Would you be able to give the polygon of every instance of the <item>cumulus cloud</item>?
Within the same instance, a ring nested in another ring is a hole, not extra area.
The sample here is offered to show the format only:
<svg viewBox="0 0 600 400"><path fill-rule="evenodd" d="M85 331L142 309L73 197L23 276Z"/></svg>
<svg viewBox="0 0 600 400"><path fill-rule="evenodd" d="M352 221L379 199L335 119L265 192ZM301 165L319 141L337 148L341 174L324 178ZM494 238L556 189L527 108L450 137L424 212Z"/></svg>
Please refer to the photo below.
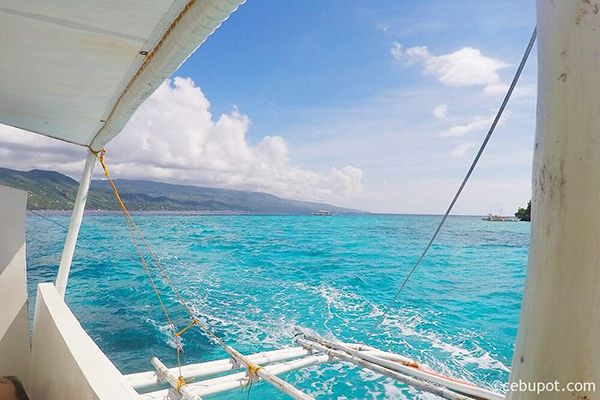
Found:
<svg viewBox="0 0 600 400"><path fill-rule="evenodd" d="M456 158L461 158L466 155L467 152L477 144L476 142L469 141L465 141L454 147L455 148L451 151L450 156Z"/></svg>
<svg viewBox="0 0 600 400"><path fill-rule="evenodd" d="M330 176L335 178L334 180L338 187L338 191L344 193L344 195L352 197L357 195L363 193L363 189L362 180L363 174L361 170L350 165L344 167L339 171L335 167L331 167Z"/></svg>
<svg viewBox="0 0 600 400"><path fill-rule="evenodd" d="M433 114L436 119L444 119L448 117L448 108L447 104L441 104L437 106L433 109Z"/></svg>
<svg viewBox="0 0 600 400"><path fill-rule="evenodd" d="M500 77L498 73L501 69L506 68L508 64L496 59L483 55L480 50L474 48L466 47L448 54L438 56L431 54L426 46L411 47L402 52L400 43L394 43L394 47L390 50L394 59L404 59L408 65L422 65L424 74L435 76L440 83L447 86L472 86L476 85L493 86L500 83Z"/></svg>
<svg viewBox="0 0 600 400"><path fill-rule="evenodd" d="M215 120L210 112L210 103L201 90L191 79L175 78L160 87L138 110L119 136L108 144L106 159L115 177L155 179L163 181L267 192L289 198L324 201L331 201L359 196L363 193L362 170L349 165L340 169L332 168L327 174L294 166L289 157L288 145L281 136L266 136L258 144L250 144L246 138L251 119L234 108L229 114L224 114ZM35 168L56 169L74 176L79 175L85 150L76 146L68 145L36 135L21 132L17 129L0 125L0 158L5 166L23 169Z"/></svg>

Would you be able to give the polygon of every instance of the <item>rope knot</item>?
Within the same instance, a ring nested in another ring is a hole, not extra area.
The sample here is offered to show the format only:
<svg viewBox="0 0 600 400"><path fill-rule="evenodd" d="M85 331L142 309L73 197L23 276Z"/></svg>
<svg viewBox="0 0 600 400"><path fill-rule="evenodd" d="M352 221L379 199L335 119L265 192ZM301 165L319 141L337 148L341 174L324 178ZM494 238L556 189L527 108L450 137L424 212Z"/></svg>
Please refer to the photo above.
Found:
<svg viewBox="0 0 600 400"><path fill-rule="evenodd" d="M252 384L260 379L259 374L258 376L258 371L264 367L260 366L257 366L252 364L248 364L247 371L248 380L241 390L245 390L247 387L249 391L252 385Z"/></svg>
<svg viewBox="0 0 600 400"><path fill-rule="evenodd" d="M187 385L186 381L184 380L183 376L180 375L177 380L177 392L181 394L181 389L182 387Z"/></svg>
<svg viewBox="0 0 600 400"><path fill-rule="evenodd" d="M106 152L105 148L100 149L102 150L96 151L92 150L90 146L90 151L97 157L104 171L104 174L110 179L109 173L106 165L104 161L104 157Z"/></svg>

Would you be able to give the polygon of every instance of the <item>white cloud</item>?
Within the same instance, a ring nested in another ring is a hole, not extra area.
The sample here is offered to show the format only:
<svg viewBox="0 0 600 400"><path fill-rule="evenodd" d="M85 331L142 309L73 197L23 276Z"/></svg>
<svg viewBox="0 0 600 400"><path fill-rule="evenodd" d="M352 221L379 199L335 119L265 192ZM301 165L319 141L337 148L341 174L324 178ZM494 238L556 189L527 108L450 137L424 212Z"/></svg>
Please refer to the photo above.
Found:
<svg viewBox="0 0 600 400"><path fill-rule="evenodd" d="M211 105L199 87L195 86L191 79L176 78L170 82L163 84L138 110L119 136L107 145L106 160L113 176L121 178L143 178L174 182L267 192L285 197L310 200L333 201L362 195L362 170L349 165L340 169L332 168L327 174L296 167L291 163L287 144L281 136L267 136L253 146L245 139L251 120L235 108L231 113L222 115L215 121L209 110ZM4 166L21 169L37 168L54 169L79 177L85 149L35 135L21 132L17 129L0 125L0 159Z"/></svg>
<svg viewBox="0 0 600 400"><path fill-rule="evenodd" d="M436 119L443 119L447 118L448 114L448 108L447 104L443 103L435 107L433 111L433 114Z"/></svg>
<svg viewBox="0 0 600 400"><path fill-rule="evenodd" d="M346 166L339 170L334 167L331 167L330 176L335 178L335 179L341 192L348 197L353 197L360 195L364 192L362 181L363 173L360 169L350 166Z"/></svg>
<svg viewBox="0 0 600 400"><path fill-rule="evenodd" d="M508 90L510 84L501 83L489 85L484 88L484 94L493 95L504 95ZM525 86L519 85L515 87L513 92L512 97L527 97L536 95L536 89L534 85Z"/></svg>
<svg viewBox="0 0 600 400"><path fill-rule="evenodd" d="M466 141L464 142L463 142L458 145L451 151L450 156L456 158L461 158L466 155L467 152L478 143L470 141Z"/></svg>
<svg viewBox="0 0 600 400"><path fill-rule="evenodd" d="M60 165L66 173L79 175L83 167L83 158L85 158L85 149L79 146L71 145L61 141L26 132L19 129L4 125L0 125L0 160L1 166L11 168L23 170L28 169L53 169L54 166Z"/></svg>
<svg viewBox="0 0 600 400"><path fill-rule="evenodd" d="M392 47L390 49L390 53L394 59L398 60L399 59L402 57L403 53L401 44L397 42L393 42L392 45Z"/></svg>
<svg viewBox="0 0 600 400"><path fill-rule="evenodd" d="M475 131L479 131L490 127L491 123L493 122L494 116L485 117L481 116L475 116L471 121L465 124L456 125L438 135L440 137L461 137L471 132Z"/></svg>
<svg viewBox="0 0 600 400"><path fill-rule="evenodd" d="M473 116L470 121L464 124L455 125L445 131L440 133L437 137L462 137L471 132L486 131L490 128L496 116L495 113L489 116ZM511 112L506 111L502 116L502 117L499 121L497 126L501 126L511 117Z"/></svg>
<svg viewBox="0 0 600 400"><path fill-rule="evenodd" d="M466 47L452 53L439 56L432 55L426 46L418 46L407 49L398 56L394 52L395 47L391 48L392 56L397 59L404 58L408 65L422 64L424 68L423 72L428 75L432 75L436 77L439 82L447 86L464 86L483 85L485 86L496 85L500 82L500 77L498 71L508 66L508 64L490 57L485 56L477 49ZM393 45L401 46L397 42Z"/></svg>

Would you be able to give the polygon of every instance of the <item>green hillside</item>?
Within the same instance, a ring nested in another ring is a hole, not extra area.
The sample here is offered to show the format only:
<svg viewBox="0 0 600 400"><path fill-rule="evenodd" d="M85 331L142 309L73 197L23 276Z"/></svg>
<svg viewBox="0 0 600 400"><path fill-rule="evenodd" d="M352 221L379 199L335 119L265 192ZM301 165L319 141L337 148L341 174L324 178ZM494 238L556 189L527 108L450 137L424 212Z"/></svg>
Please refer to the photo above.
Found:
<svg viewBox="0 0 600 400"><path fill-rule="evenodd" d="M114 181L124 201L131 211L196 211L283 214L308 214L323 209L340 214L355 214L364 212L320 203L315 203L284 199L265 193L240 191L171 184L152 181L116 179ZM78 185L76 180L54 171L33 170L25 172L0 167L0 184L29 191L28 209L37 210L68 210L72 209ZM118 206L107 180L93 180L87 202L87 210L119 210Z"/></svg>

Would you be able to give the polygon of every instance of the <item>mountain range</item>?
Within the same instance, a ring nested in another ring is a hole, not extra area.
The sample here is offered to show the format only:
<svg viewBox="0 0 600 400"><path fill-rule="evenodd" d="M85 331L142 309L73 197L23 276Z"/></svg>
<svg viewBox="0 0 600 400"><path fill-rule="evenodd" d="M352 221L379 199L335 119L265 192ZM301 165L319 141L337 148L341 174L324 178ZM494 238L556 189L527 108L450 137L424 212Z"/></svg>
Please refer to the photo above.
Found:
<svg viewBox="0 0 600 400"><path fill-rule="evenodd" d="M339 207L328 204L285 199L267 193L211 188L143 180L113 179L124 202L131 211L213 212L234 213L283 214L310 214L319 210L325 210L339 214L359 214L363 211ZM0 167L0 184L29 192L27 209L36 210L72 210L78 187L78 181L58 172L41 170L21 171ZM118 204L107 180L93 180L86 204L87 210L119 210Z"/></svg>

